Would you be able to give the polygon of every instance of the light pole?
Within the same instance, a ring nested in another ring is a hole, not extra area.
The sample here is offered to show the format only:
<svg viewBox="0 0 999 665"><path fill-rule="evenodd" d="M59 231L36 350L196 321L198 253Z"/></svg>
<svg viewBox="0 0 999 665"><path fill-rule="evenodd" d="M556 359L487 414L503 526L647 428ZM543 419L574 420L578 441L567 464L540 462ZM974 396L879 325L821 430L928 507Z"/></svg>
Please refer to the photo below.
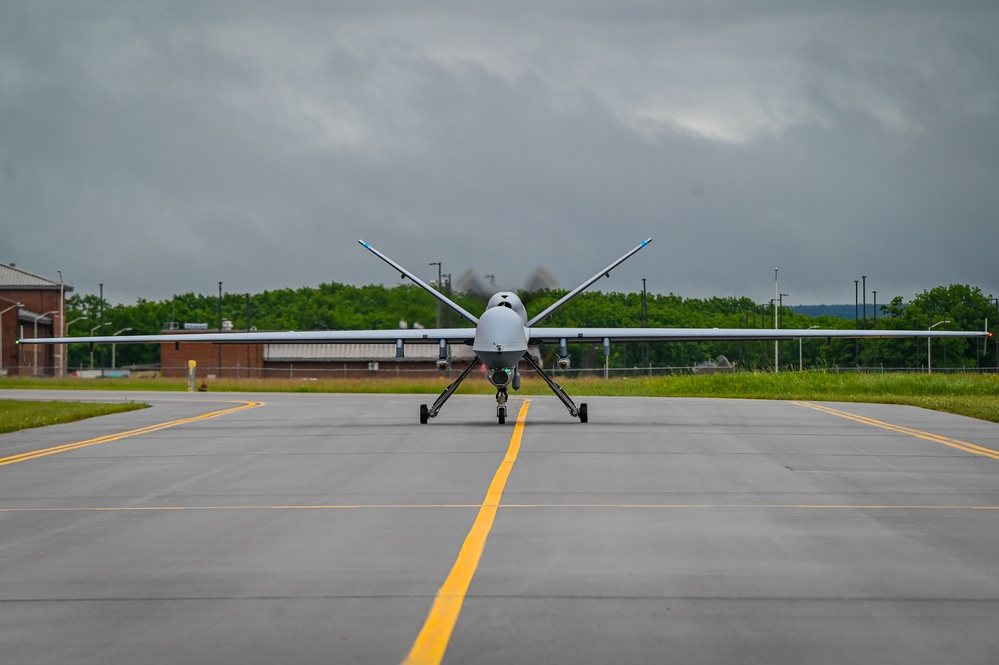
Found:
<svg viewBox="0 0 999 665"><path fill-rule="evenodd" d="M65 297L64 295L65 291L63 275L61 270L56 270L59 276L60 284L59 313L59 328L58 337L65 337ZM59 356L57 377L63 377L65 373L64 370L66 347L63 345L57 345L56 352Z"/></svg>
<svg viewBox="0 0 999 665"><path fill-rule="evenodd" d="M116 344L112 342L112 369L116 369ZM133 330L129 326L114 333L112 336L116 336L122 333L127 332Z"/></svg>
<svg viewBox="0 0 999 665"><path fill-rule="evenodd" d="M222 290L223 286L223 282L220 280L218 284L219 288L218 310L219 320L219 332L221 333L223 329L223 294ZM221 343L218 346L218 372L217 377L222 378L223 353Z"/></svg>
<svg viewBox="0 0 999 665"><path fill-rule="evenodd" d="M39 318L43 318L53 314L57 314L60 310L52 310L40 315L35 316L33 327L34 329L33 336L34 340L38 338L38 334L37 327ZM37 354L38 344L33 344L33 375L38 375L37 364Z"/></svg>
<svg viewBox="0 0 999 665"><path fill-rule="evenodd" d="M112 324L108 323L102 323L90 329L90 335L93 336L96 331L101 328ZM94 346L95 345L91 344L90 355L90 368L94 370Z"/></svg>
<svg viewBox="0 0 999 665"><path fill-rule="evenodd" d="M863 324L862 328L866 330L867 328L867 312L866 289L866 275L862 275L863 308ZM863 343L863 366L867 367L867 338L864 338Z"/></svg>
<svg viewBox="0 0 999 665"><path fill-rule="evenodd" d="M63 327L63 332L62 336L64 337L68 336L69 327L73 324L89 318L85 316L81 316L74 319L66 323ZM68 345L66 345L63 355L64 364L68 366L68 358L69 352ZM61 368L65 370L65 367ZM65 373L63 371L63 376Z"/></svg>
<svg viewBox="0 0 999 665"><path fill-rule="evenodd" d="M999 298L994 297L989 299L996 302L996 320L997 330L999 330ZM996 337L996 370L999 374L999 334Z"/></svg>
<svg viewBox="0 0 999 665"><path fill-rule="evenodd" d="M859 280L855 280L855 328L859 328ZM855 365L859 367L859 339L855 339Z"/></svg>
<svg viewBox="0 0 999 665"><path fill-rule="evenodd" d="M802 339L803 338L799 337L799 372L803 371L803 365L802 344ZM819 328L819 326L810 326L808 330Z"/></svg>
<svg viewBox="0 0 999 665"><path fill-rule="evenodd" d="M779 295L777 307L777 328L781 328L783 325L783 296L789 296L789 294L784 293L780 293ZM775 350L779 342L775 341ZM776 360L776 353L775 358Z"/></svg>
<svg viewBox="0 0 999 665"><path fill-rule="evenodd" d="M876 331L877 327L877 291L872 289L873 299L873 327ZM874 337L873 350L873 364L876 369L878 362L878 339Z"/></svg>
<svg viewBox="0 0 999 665"><path fill-rule="evenodd" d="M775 278L774 284L775 292L775 298L773 302L774 306L774 329L776 330L778 326L777 304L779 299L778 274L778 268L774 268ZM778 345L779 343L775 338L774 343L774 356L775 374L779 374L779 349Z"/></svg>
<svg viewBox="0 0 999 665"><path fill-rule="evenodd" d="M928 335L928 351L927 349L928 357L928 374L932 373L931 354L931 344L932 338ZM949 323L951 322L948 320L942 320L928 327L928 331L942 324Z"/></svg>
<svg viewBox="0 0 999 665"><path fill-rule="evenodd" d="M0 312L0 370L2 370L4 361L3 348L3 331L2 318L3 314L13 309L23 307L23 303L14 303L14 304L1 311Z"/></svg>
<svg viewBox="0 0 999 665"><path fill-rule="evenodd" d="M432 266L436 265L438 268L437 291L443 292L442 283L442 261L437 261L428 263L428 266ZM439 299L436 299L436 326L440 329L442 323L441 318L441 304Z"/></svg>
<svg viewBox="0 0 999 665"><path fill-rule="evenodd" d="M647 295L646 284L646 278L642 277L641 307L642 319L642 327L647 329L648 325ZM647 360L647 344L643 342L641 347L642 351L642 360L641 358L642 367L644 368L648 361Z"/></svg>

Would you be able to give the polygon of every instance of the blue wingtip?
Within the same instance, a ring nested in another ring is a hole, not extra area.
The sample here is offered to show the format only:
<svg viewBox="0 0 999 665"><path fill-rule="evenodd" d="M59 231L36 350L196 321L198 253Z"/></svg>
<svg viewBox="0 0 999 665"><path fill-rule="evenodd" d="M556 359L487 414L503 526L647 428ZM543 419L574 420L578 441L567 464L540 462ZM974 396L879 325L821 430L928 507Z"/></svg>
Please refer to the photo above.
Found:
<svg viewBox="0 0 999 665"><path fill-rule="evenodd" d="M369 243L359 239L358 242L364 247L370 249L370 247Z"/></svg>
<svg viewBox="0 0 999 665"><path fill-rule="evenodd" d="M652 240L652 238L650 237L641 243L640 247L643 247L650 243Z"/></svg>

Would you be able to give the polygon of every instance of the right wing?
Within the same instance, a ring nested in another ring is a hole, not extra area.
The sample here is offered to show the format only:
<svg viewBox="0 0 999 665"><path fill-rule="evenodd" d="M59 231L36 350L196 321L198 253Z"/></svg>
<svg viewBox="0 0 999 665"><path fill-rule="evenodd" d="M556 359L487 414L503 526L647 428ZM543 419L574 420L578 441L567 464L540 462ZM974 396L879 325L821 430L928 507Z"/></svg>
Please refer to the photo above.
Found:
<svg viewBox="0 0 999 665"><path fill-rule="evenodd" d="M529 341L531 345L546 343L559 344L563 339L567 343L601 343L604 339L613 342L670 342L693 341L776 341L806 338L847 339L869 338L874 339L901 338L986 338L992 335L987 332L929 330L799 329L672 328L558 328L536 327L530 329Z"/></svg>

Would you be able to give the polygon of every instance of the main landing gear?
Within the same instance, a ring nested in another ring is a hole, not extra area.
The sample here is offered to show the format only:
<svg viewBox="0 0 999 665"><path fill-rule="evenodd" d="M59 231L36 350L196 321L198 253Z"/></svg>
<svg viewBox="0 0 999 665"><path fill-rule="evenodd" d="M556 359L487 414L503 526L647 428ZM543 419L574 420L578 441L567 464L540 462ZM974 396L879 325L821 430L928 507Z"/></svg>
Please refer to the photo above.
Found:
<svg viewBox="0 0 999 665"><path fill-rule="evenodd" d="M421 405L420 412L420 424L426 424L430 418L436 417L443 405L457 389L461 383L465 380L479 361L478 358L474 358L454 382L451 383L437 399L432 406L428 408L426 404Z"/></svg>
<svg viewBox="0 0 999 665"><path fill-rule="evenodd" d="M578 418L581 423L588 423L588 411L586 403L581 403L578 407L562 388L544 371L540 365L529 353L525 353L523 358L538 374L566 407L572 417ZM425 424L432 418L436 417L444 404L457 389L480 361L477 357L467 366L454 382L450 384L430 407L425 404L420 405L420 423ZM510 373L505 370L493 370L489 380L497 388L496 401L497 405L496 410L497 421L501 426L506 422L508 410L507 404L509 396L507 387L510 383ZM519 376L515 367L513 373L513 388L519 387Z"/></svg>
<svg viewBox="0 0 999 665"><path fill-rule="evenodd" d="M588 423L588 411L586 403L581 403L578 408L562 387L555 383L552 379L542 368L529 353L525 353L524 358L528 364L532 367L567 408L571 416L579 419L581 423Z"/></svg>

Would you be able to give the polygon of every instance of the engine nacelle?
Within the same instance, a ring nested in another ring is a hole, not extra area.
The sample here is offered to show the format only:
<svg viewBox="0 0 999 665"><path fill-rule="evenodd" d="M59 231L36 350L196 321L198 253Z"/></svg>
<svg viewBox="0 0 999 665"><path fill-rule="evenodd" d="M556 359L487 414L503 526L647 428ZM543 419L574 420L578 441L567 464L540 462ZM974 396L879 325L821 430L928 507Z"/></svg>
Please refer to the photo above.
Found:
<svg viewBox="0 0 999 665"><path fill-rule="evenodd" d="M563 357L559 357L556 363L557 368L561 370L565 370L570 369L570 358L567 356Z"/></svg>

